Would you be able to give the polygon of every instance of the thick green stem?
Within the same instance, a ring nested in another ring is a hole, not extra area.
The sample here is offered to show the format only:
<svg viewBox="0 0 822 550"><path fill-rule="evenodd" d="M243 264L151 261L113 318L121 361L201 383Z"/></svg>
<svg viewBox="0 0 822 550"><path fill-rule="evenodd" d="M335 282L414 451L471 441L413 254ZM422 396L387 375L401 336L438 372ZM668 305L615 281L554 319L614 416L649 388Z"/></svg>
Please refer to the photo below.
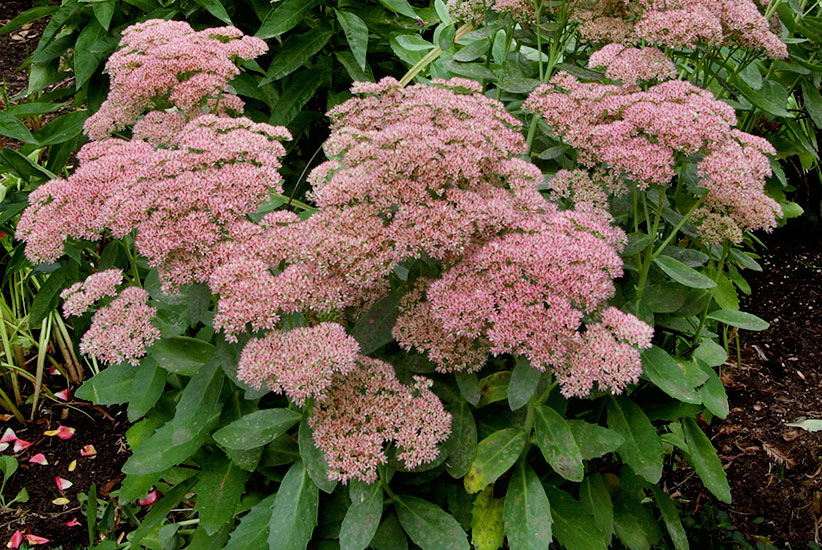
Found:
<svg viewBox="0 0 822 550"><path fill-rule="evenodd" d="M651 260L657 257L671 242L679 231L687 222L695 211L704 201L706 195L702 195L697 201L686 213L673 229L666 239L662 242L655 252L651 255Z"/></svg>
<svg viewBox="0 0 822 550"><path fill-rule="evenodd" d="M653 241L656 237L659 227L659 222L661 217L661 213L664 205L665 194L659 189L659 201L657 210L656 210L653 223L648 234L652 237L652 241L645 250L645 257L642 262L639 280L636 289L637 298L636 299L636 305L637 311L643 294L653 257Z"/></svg>

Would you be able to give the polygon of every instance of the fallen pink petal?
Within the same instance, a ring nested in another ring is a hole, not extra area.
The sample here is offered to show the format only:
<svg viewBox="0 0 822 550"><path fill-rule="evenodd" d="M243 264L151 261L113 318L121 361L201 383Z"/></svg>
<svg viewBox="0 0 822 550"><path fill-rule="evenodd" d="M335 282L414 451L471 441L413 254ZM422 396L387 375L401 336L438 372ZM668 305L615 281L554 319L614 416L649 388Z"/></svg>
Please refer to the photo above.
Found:
<svg viewBox="0 0 822 550"><path fill-rule="evenodd" d="M49 543L50 541L49 539L35 535L25 535L26 542L31 545L39 545Z"/></svg>
<svg viewBox="0 0 822 550"><path fill-rule="evenodd" d="M68 396L68 391L67 389L54 393L55 397L63 401L68 401L69 397Z"/></svg>
<svg viewBox="0 0 822 550"><path fill-rule="evenodd" d="M2 452L9 448L9 443L0 443L0 452Z"/></svg>
<svg viewBox="0 0 822 550"><path fill-rule="evenodd" d="M80 455L84 457L94 456L98 453L97 452L94 446L90 444L88 444L83 447L80 452Z"/></svg>
<svg viewBox="0 0 822 550"><path fill-rule="evenodd" d="M137 501L139 505L144 506L150 505L156 503L158 499L158 496L156 490L151 490L144 498Z"/></svg>
<svg viewBox="0 0 822 550"><path fill-rule="evenodd" d="M17 549L23 541L23 536L22 531L16 530L12 535L8 543L7 544L7 548L13 549Z"/></svg>
<svg viewBox="0 0 822 550"><path fill-rule="evenodd" d="M49 367L49 374L53 376L59 374L59 370L54 366L53 365Z"/></svg>
<svg viewBox="0 0 822 550"><path fill-rule="evenodd" d="M0 443L5 443L14 442L17 438L15 432L11 428L7 428L3 434L2 438L0 438Z"/></svg>
<svg viewBox="0 0 822 550"><path fill-rule="evenodd" d="M37 464L42 465L48 465L48 462L44 454L40 453L37 453L28 460L28 462Z"/></svg>
<svg viewBox="0 0 822 550"><path fill-rule="evenodd" d="M81 525L79 521L75 518L73 518L69 521L64 524L68 527L74 527L79 526Z"/></svg>
<svg viewBox="0 0 822 550"><path fill-rule="evenodd" d="M74 434L76 430L73 428L60 425L57 429L44 431L43 435L51 437L56 436L63 440L70 439Z"/></svg>
<svg viewBox="0 0 822 550"><path fill-rule="evenodd" d="M62 491L67 489L73 486L72 482L64 478L60 477L55 477L55 481L58 488L58 489Z"/></svg>
<svg viewBox="0 0 822 550"><path fill-rule="evenodd" d="M14 452L19 452L31 446L32 443L19 438L15 440L13 448Z"/></svg>

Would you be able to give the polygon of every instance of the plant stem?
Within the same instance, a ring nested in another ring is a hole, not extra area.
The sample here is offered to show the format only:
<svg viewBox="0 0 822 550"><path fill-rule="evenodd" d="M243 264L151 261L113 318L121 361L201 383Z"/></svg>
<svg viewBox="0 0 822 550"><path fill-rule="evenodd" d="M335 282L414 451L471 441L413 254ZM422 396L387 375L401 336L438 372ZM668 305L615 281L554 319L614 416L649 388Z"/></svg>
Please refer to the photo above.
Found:
<svg viewBox="0 0 822 550"><path fill-rule="evenodd" d="M665 194L659 189L659 203L655 214L653 223L648 234L652 237L652 241L646 249L645 257L641 266L640 276L636 290L637 295L636 302L636 308L637 312L640 303L649 272L651 264L653 260L653 241L656 237L659 227L659 222L664 204Z"/></svg>
<svg viewBox="0 0 822 550"><path fill-rule="evenodd" d="M692 207L686 213L673 229L672 231L651 256L651 260L657 257L670 243L679 231L687 222L693 213L704 201L706 195L702 195Z"/></svg>
<svg viewBox="0 0 822 550"><path fill-rule="evenodd" d="M438 45L431 49L426 55L410 68L400 81L400 87L403 87L410 83L423 69L435 61L444 51ZM467 23L459 28L455 34L454 43L474 29L473 24Z"/></svg>

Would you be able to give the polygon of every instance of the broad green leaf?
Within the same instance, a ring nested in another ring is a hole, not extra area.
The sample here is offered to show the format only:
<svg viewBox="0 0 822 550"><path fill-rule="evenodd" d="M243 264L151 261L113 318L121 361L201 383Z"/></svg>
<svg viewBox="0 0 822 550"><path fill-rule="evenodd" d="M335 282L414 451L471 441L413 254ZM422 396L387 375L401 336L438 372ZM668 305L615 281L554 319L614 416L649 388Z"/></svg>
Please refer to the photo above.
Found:
<svg viewBox="0 0 822 550"><path fill-rule="evenodd" d="M671 396L681 401L694 404L701 404L701 399L688 380L676 360L665 351L657 346L643 351L642 358L643 374L655 385Z"/></svg>
<svg viewBox="0 0 822 550"><path fill-rule="evenodd" d="M519 357L512 372L510 381L508 385L508 402L511 410L517 410L523 407L530 399L536 391L542 372L535 369L530 365L530 361L525 357Z"/></svg>
<svg viewBox="0 0 822 550"><path fill-rule="evenodd" d="M493 80L495 76L493 72L486 68L484 64L478 63L460 63L452 60L444 62L444 67L453 74L480 81L483 80Z"/></svg>
<svg viewBox="0 0 822 550"><path fill-rule="evenodd" d="M94 2L92 6L95 17L102 27L107 31L109 30L111 21L113 17L115 9L115 4L116 0L102 0L104 1Z"/></svg>
<svg viewBox="0 0 822 550"><path fill-rule="evenodd" d="M266 409L250 413L216 431L213 435L214 440L223 447L240 450L249 450L266 444L285 432L299 421L301 417L298 413L285 409Z"/></svg>
<svg viewBox="0 0 822 550"><path fill-rule="evenodd" d="M111 405L125 403L132 397L132 389L137 372L137 368L127 363L119 363L101 370L98 374L87 380L76 390L75 397L100 405Z"/></svg>
<svg viewBox="0 0 822 550"><path fill-rule="evenodd" d="M58 32L63 26L82 6L75 0L69 0L62 3L59 9L54 12L48 23L42 33L40 40L36 49L35 54L40 52L52 42Z"/></svg>
<svg viewBox="0 0 822 550"><path fill-rule="evenodd" d="M152 357L145 357L138 367L133 367L135 371L130 393L127 414L130 422L134 422L146 414L156 403L164 391L167 376L165 372Z"/></svg>
<svg viewBox="0 0 822 550"><path fill-rule="evenodd" d="M216 357L217 353L216 348L203 340L181 336L163 338L154 343L147 352L157 363L160 367L172 373L188 376L192 375L202 366Z"/></svg>
<svg viewBox="0 0 822 550"><path fill-rule="evenodd" d="M228 540L230 532L234 526L233 523L227 523L219 530L213 534L208 534L202 526L199 526L192 535L189 544L184 548L187 550L223 550Z"/></svg>
<svg viewBox="0 0 822 550"><path fill-rule="evenodd" d="M642 296L641 302L651 311L655 313L672 313L680 309L685 303L688 297L688 291L677 283L660 283L647 286Z"/></svg>
<svg viewBox="0 0 822 550"><path fill-rule="evenodd" d="M614 500L614 525L616 534L622 543L632 550L648 550L661 539L662 535L658 525L648 509L637 501L628 496L625 492L621 492Z"/></svg>
<svg viewBox="0 0 822 550"><path fill-rule="evenodd" d="M37 141L25 125L19 120L16 117L4 112L0 112L0 136L6 136L31 144L37 143Z"/></svg>
<svg viewBox="0 0 822 550"><path fill-rule="evenodd" d="M610 397L608 404L607 424L609 428L620 434L625 440L618 452L624 462L628 465L638 474L652 483L657 483L661 477L662 467L662 448L656 430L642 410L628 398L622 397Z"/></svg>
<svg viewBox="0 0 822 550"><path fill-rule="evenodd" d="M399 291L390 294L379 300L365 313L360 318L350 332L351 336L356 339L360 346L361 353L368 354L393 341L392 331L399 313L399 306L404 293Z"/></svg>
<svg viewBox="0 0 822 550"><path fill-rule="evenodd" d="M526 437L521 430L514 428L507 428L495 432L479 443L475 459L464 478L465 490L469 493L476 493L495 481L515 463L525 445Z"/></svg>
<svg viewBox="0 0 822 550"><path fill-rule="evenodd" d="M57 306L60 293L64 287L66 287L73 282L69 266L73 266L76 272L76 264L70 262L51 274L47 280L41 286L32 302L28 318L28 325L31 327L37 327Z"/></svg>
<svg viewBox="0 0 822 550"><path fill-rule="evenodd" d="M494 498L494 488L489 486L477 495L472 506L471 537L471 545L476 550L497 550L502 548L504 540L504 526L503 521L504 499Z"/></svg>
<svg viewBox="0 0 822 550"><path fill-rule="evenodd" d="M805 109L817 128L822 128L822 95L819 90L818 87L814 86L811 80L806 78L801 84L802 94Z"/></svg>
<svg viewBox="0 0 822 550"><path fill-rule="evenodd" d="M624 441L624 438L616 432L607 428L581 420L568 420L567 423L570 428L581 454L583 460L588 460L601 457L605 454L617 451Z"/></svg>
<svg viewBox="0 0 822 550"><path fill-rule="evenodd" d="M396 42L404 49L413 52L426 52L434 48L435 45L417 34L402 34L395 37Z"/></svg>
<svg viewBox="0 0 822 550"><path fill-rule="evenodd" d="M459 62L469 62L474 61L487 54L490 49L491 45L489 41L485 39L482 39L472 42L458 51L454 56L454 59Z"/></svg>
<svg viewBox="0 0 822 550"><path fill-rule="evenodd" d="M800 422L788 423L784 424L789 427L796 427L807 431L814 432L822 431L822 419L806 419Z"/></svg>
<svg viewBox="0 0 822 550"><path fill-rule="evenodd" d="M59 6L47 5L49 6L40 6L32 8L16 16L0 28L0 35L7 33L21 27L27 23L31 22L43 17L50 15L59 9Z"/></svg>
<svg viewBox="0 0 822 550"><path fill-rule="evenodd" d="M477 430L475 421L470 409L465 401L460 401L447 408L452 417L451 432L442 449L447 452L447 458L445 464L446 469L450 475L456 479L462 478L468 471L476 455L477 445Z"/></svg>
<svg viewBox="0 0 822 550"><path fill-rule="evenodd" d="M175 428L175 432L196 433L202 431L209 422L212 415L219 410L218 401L225 378L218 361L214 360L201 367L188 382L183 389L175 410L175 415L171 422Z"/></svg>
<svg viewBox="0 0 822 550"><path fill-rule="evenodd" d="M582 481L584 474L581 453L570 427L562 416L553 409L544 405L541 405L535 409L535 439L546 460L557 473L571 481Z"/></svg>
<svg viewBox="0 0 822 550"><path fill-rule="evenodd" d="M319 501L319 494L317 486L312 482L302 462L298 460L288 471L280 484L274 504L269 525L268 546L270 550L306 550L317 522Z"/></svg>
<svg viewBox="0 0 822 550"><path fill-rule="evenodd" d="M445 24L438 26L439 35L435 31L435 39L440 49L447 52L451 47L454 41L456 32L456 26L453 24Z"/></svg>
<svg viewBox="0 0 822 550"><path fill-rule="evenodd" d="M755 90L746 84L743 80L738 78L734 81L734 85L750 103L759 109L765 112L779 117L790 118L794 118L794 115L786 109L785 92L781 85L773 81L766 81L761 90Z"/></svg>
<svg viewBox="0 0 822 550"><path fill-rule="evenodd" d="M365 550L374 537L378 529L383 510L383 486L378 482L370 484L366 484L357 480L351 480L350 487L351 504L342 522L339 539L340 539L340 550Z"/></svg>
<svg viewBox="0 0 822 550"><path fill-rule="evenodd" d="M130 474L126 475L119 489L118 500L121 503L132 503L138 499L143 498L161 478L165 472L161 471L143 475Z"/></svg>
<svg viewBox="0 0 822 550"><path fill-rule="evenodd" d="M710 291L716 302L722 309L738 310L739 306L739 299L734 285L724 274L719 274L716 280L717 286L710 289Z"/></svg>
<svg viewBox="0 0 822 550"><path fill-rule="evenodd" d="M452 21L447 7L444 0L435 0L434 4L437 15L442 22L449 25Z"/></svg>
<svg viewBox="0 0 822 550"><path fill-rule="evenodd" d="M687 287L693 288L704 289L712 288L716 286L716 282L692 268L670 256L659 256L653 260L655 264L673 280Z"/></svg>
<svg viewBox="0 0 822 550"><path fill-rule="evenodd" d="M269 123L273 125L289 125L311 99L324 82L324 76L322 71L311 69L306 69L295 74L284 88L277 101L271 108L272 112Z"/></svg>
<svg viewBox="0 0 822 550"><path fill-rule="evenodd" d="M130 536L130 542L136 544L140 541L155 527L160 525L173 508L175 508L196 483L197 477L192 477L178 484L171 489L156 503L151 508L135 531Z"/></svg>
<svg viewBox="0 0 822 550"><path fill-rule="evenodd" d="M390 10L401 15L414 19L420 19L407 0L378 0L381 4Z"/></svg>
<svg viewBox="0 0 822 550"><path fill-rule="evenodd" d="M740 311L724 309L712 312L708 316L708 318L733 326L746 330L753 331L760 331L768 329L771 324L752 314Z"/></svg>
<svg viewBox="0 0 822 550"><path fill-rule="evenodd" d="M365 70L362 70L357 63L353 55L350 51L336 51L335 54L336 59L341 63L348 73L351 80L354 81L368 81L372 82L375 80L370 67L366 66Z"/></svg>
<svg viewBox="0 0 822 550"><path fill-rule="evenodd" d="M240 550L263 549L268 547L269 524L272 515L272 511L277 494L273 493L251 508L231 534L229 541L223 550Z"/></svg>
<svg viewBox="0 0 822 550"><path fill-rule="evenodd" d="M509 483L504 505L504 519L505 533L511 550L543 550L549 547L552 539L552 528L553 520L550 504L543 487L537 475L525 461L521 461L516 466L512 477Z"/></svg>
<svg viewBox="0 0 822 550"><path fill-rule="evenodd" d="M645 250L654 240L646 233L635 232L627 235L628 241L620 256L625 257L632 256Z"/></svg>
<svg viewBox="0 0 822 550"><path fill-rule="evenodd" d="M307 14L313 7L319 3L319 0L285 0L276 4L274 8L268 13L262 22L260 27L256 33L256 36L262 39L267 39L279 36L291 29L304 20Z"/></svg>
<svg viewBox="0 0 822 550"><path fill-rule="evenodd" d="M232 522L235 508L239 503L244 491L246 481L250 474L240 468L228 459L222 456L218 451L216 455L212 455L203 464L198 483L194 491L196 495L196 508L200 520L199 524L209 535L213 535Z"/></svg>
<svg viewBox="0 0 822 550"><path fill-rule="evenodd" d="M249 472L254 472L261 459L264 449L263 447L257 447L249 450L242 450L223 448L223 450L230 459L240 468Z"/></svg>
<svg viewBox="0 0 822 550"><path fill-rule="evenodd" d="M749 255L735 248L730 248L729 253L731 259L744 268L753 270L751 271L761 272L762 268L760 264Z"/></svg>
<svg viewBox="0 0 822 550"><path fill-rule="evenodd" d="M16 172L23 179L29 181L33 178L45 180L58 178L57 176L45 168L32 161L27 157L14 150L8 149L0 149L0 167L7 168Z"/></svg>
<svg viewBox="0 0 822 550"><path fill-rule="evenodd" d="M652 485L651 488L665 524L672 541L673 541L675 550L689 550L689 542L685 531L682 525L679 513L672 499L657 485Z"/></svg>
<svg viewBox="0 0 822 550"><path fill-rule="evenodd" d="M395 507L400 524L413 542L423 550L469 550L469 545L467 537L463 529L455 519L436 505L412 496L396 496L395 501Z"/></svg>
<svg viewBox="0 0 822 550"><path fill-rule="evenodd" d="M388 513L380 524L375 535L370 544L376 550L407 550L408 546L407 538L395 514L393 513Z"/></svg>
<svg viewBox="0 0 822 550"><path fill-rule="evenodd" d="M721 501L727 503L731 503L731 493L723 467L710 440L705 434L693 418L686 418L681 421L689 451L689 461L708 489Z"/></svg>
<svg viewBox="0 0 822 550"><path fill-rule="evenodd" d="M546 492L548 499L551 504L551 512L553 519L553 534L559 542L568 550L607 550L609 537L603 537L593 516L584 510L581 504L568 494L552 487L547 487Z"/></svg>
<svg viewBox="0 0 822 550"><path fill-rule="evenodd" d="M480 387L480 400L476 406L480 408L493 403L507 399L507 389L511 376L511 371L498 371L487 376L481 379L479 383Z"/></svg>
<svg viewBox="0 0 822 550"><path fill-rule="evenodd" d="M107 30L95 19L86 25L80 33L75 44L73 60L75 79L75 89L79 90L93 75L107 53L116 46L117 40L116 36L109 35Z"/></svg>
<svg viewBox="0 0 822 550"><path fill-rule="evenodd" d="M334 10L336 14L337 19L342 27L351 51L362 70L365 70L369 31L367 25L355 14L351 12Z"/></svg>
<svg viewBox="0 0 822 550"><path fill-rule="evenodd" d="M712 340L704 339L699 346L694 352L693 357L700 360L709 366L716 367L724 364L728 357L724 347Z"/></svg>
<svg viewBox="0 0 822 550"><path fill-rule="evenodd" d="M260 82L260 86L280 79L290 74L303 65L325 46L333 34L329 27L321 25L303 34L297 35L291 35L285 40L272 60L264 79Z"/></svg>
<svg viewBox="0 0 822 550"><path fill-rule="evenodd" d="M298 440L300 455L311 479L316 484L318 488L329 494L332 493L337 484L337 480L329 480L328 475L328 464L322 451L316 446L311 429L304 417L299 425L298 434Z"/></svg>
<svg viewBox="0 0 822 550"><path fill-rule="evenodd" d="M2 484L0 484L0 494L5 485L18 469L18 462L15 458L10 456L0 455L0 470L3 474Z"/></svg>
<svg viewBox="0 0 822 550"><path fill-rule="evenodd" d="M218 0L193 0L198 4L207 10L212 15L228 25L232 25L233 24L223 4Z"/></svg>
<svg viewBox="0 0 822 550"><path fill-rule="evenodd" d="M593 474L585 477L580 487L580 500L583 507L586 511L592 515L599 530L609 544L614 531L614 516L613 505L609 491L601 474Z"/></svg>
<svg viewBox="0 0 822 550"><path fill-rule="evenodd" d="M477 406L482 396L482 390L479 379L477 378L476 374L460 372L455 375L455 378L460 391L461 396L469 403L474 406Z"/></svg>
<svg viewBox="0 0 822 550"><path fill-rule="evenodd" d="M725 419L729 413L729 406L727 394L725 388L716 372L706 364L698 359L696 359L697 366L709 377L703 386L698 389L698 393L704 405L711 413L720 418Z"/></svg>
<svg viewBox="0 0 822 550"><path fill-rule="evenodd" d="M65 142L79 135L83 129L83 125L90 113L86 110L78 110L59 117L50 122L34 133L34 137L38 140L38 144L43 147Z"/></svg>

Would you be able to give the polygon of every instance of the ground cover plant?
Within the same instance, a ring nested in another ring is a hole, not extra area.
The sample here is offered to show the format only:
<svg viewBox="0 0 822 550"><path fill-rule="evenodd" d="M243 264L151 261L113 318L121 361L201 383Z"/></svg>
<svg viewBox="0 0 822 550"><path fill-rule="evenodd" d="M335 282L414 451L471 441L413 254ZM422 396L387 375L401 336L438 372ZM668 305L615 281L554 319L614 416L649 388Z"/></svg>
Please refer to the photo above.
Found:
<svg viewBox="0 0 822 550"><path fill-rule="evenodd" d="M664 469L684 459L721 502L732 499L724 471L703 425L730 412L718 371L741 330L764 330L768 323L739 310L739 294L750 290L741 272L761 269L749 249L753 230L769 230L801 209L785 198L786 183L775 157L795 155L806 169L819 168L814 131L819 112L813 5L683 0L675 3L639 2L435 2L423 12L404 2L382 2L400 16L425 15L387 39L391 51L410 68L386 60L383 79L364 78L328 102L330 125L322 162L300 159L311 188L302 196L299 177L286 190L289 144L304 127L288 125L277 108L264 117L249 90L265 88L284 66L329 73L311 53L290 64L281 59L307 49L264 41L231 26L202 28L153 16L123 29L119 46L106 62L111 91L81 122L90 141L77 151L78 167L59 178L22 153L3 155L12 172L34 184L31 193L3 203L10 219L27 206L15 228L29 262L46 265L52 283L42 299L71 320L78 352L108 365L76 390L76 397L128 407L130 454L116 498L129 528L98 514L97 495L83 495L91 544L101 548L503 548L607 548L689 547L676 505L660 483ZM334 11L352 56L362 70L364 17ZM250 82L239 67L254 71L254 59L274 54L266 76ZM152 510L138 518L129 506L138 500ZM220 2L201 3L220 20Z"/></svg>

